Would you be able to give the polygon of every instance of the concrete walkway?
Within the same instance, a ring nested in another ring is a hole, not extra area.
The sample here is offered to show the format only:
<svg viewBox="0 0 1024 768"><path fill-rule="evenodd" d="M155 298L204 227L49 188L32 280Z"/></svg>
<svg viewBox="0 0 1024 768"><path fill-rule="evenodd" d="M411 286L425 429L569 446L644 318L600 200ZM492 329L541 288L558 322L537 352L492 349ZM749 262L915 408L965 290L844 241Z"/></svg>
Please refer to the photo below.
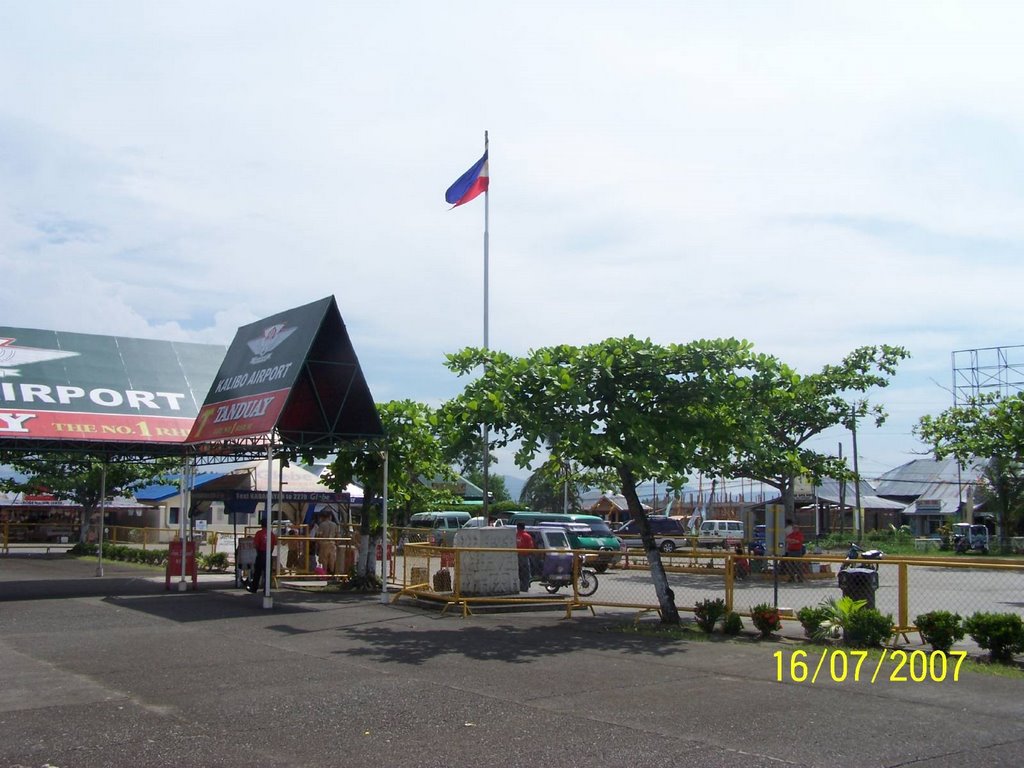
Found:
<svg viewBox="0 0 1024 768"><path fill-rule="evenodd" d="M263 610L260 598L230 587L230 578L201 577L199 592L165 592L161 573L107 562L104 577L95 577L95 563L61 556L0 556L0 766L397 766L760 766L1018 766L1024 763L1024 680L962 672L959 682L890 682L893 666L886 661L873 685L866 667L860 681L833 682L827 667L814 684L789 680L791 654L804 646L792 640L670 641L620 630L624 616L580 614L570 621L548 612L447 616L406 603L385 607L376 596L330 596L299 591L277 591L273 610ZM776 653L781 654L787 679L778 683ZM812 672L820 651L812 648Z"/></svg>

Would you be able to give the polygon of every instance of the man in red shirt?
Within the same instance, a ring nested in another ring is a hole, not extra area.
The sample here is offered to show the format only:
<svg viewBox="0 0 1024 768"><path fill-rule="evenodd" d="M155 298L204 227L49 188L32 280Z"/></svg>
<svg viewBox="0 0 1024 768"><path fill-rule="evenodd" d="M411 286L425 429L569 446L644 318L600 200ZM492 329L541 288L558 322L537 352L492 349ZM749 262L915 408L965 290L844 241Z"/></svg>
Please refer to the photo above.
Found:
<svg viewBox="0 0 1024 768"><path fill-rule="evenodd" d="M518 570L520 586L520 591L525 592L529 591L531 578L530 557L530 553L525 553L521 550L533 551L534 547L534 542L532 536L526 531L524 523L517 523L516 545L519 552Z"/></svg>
<svg viewBox="0 0 1024 768"><path fill-rule="evenodd" d="M798 526L794 524L792 520L786 520L787 526L785 540L786 557L800 557L805 554L804 539L802 532ZM790 561L788 563L790 576L789 581L803 581L802 568L802 563L798 562Z"/></svg>
<svg viewBox="0 0 1024 768"><path fill-rule="evenodd" d="M255 535L253 540L256 553L256 559L254 564L252 578L248 587L249 592L257 593L262 587L265 576L267 536L267 525L265 520L262 520L260 529ZM277 538L275 534L271 533L270 540L272 551L277 545Z"/></svg>

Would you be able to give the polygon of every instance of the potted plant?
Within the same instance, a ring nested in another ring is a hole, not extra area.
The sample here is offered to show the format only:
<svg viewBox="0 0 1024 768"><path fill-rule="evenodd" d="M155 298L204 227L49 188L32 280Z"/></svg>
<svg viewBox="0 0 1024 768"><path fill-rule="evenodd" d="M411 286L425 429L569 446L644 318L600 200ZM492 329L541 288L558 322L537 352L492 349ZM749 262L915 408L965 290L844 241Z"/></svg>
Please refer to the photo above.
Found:
<svg viewBox="0 0 1024 768"><path fill-rule="evenodd" d="M751 618L754 625L761 634L761 638L767 638L775 631L781 629L781 622L778 608L766 603L755 605L751 610Z"/></svg>

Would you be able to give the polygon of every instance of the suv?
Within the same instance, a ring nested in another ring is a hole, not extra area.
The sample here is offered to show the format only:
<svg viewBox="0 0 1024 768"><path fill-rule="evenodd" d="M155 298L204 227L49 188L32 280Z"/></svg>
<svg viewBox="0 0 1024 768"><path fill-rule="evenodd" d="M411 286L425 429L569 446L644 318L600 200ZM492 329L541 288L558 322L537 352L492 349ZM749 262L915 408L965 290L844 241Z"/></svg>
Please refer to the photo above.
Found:
<svg viewBox="0 0 1024 768"><path fill-rule="evenodd" d="M657 516L648 516L647 520L659 551L667 553L673 552L680 543L685 543L684 538L687 532L679 520L659 515ZM629 520L618 528L615 532L625 548L642 548L643 544L640 533L639 526L636 520Z"/></svg>
<svg viewBox="0 0 1024 768"><path fill-rule="evenodd" d="M720 547L735 547L743 542L745 534L742 522L735 520L706 520L701 523L697 541L699 545L711 548Z"/></svg>

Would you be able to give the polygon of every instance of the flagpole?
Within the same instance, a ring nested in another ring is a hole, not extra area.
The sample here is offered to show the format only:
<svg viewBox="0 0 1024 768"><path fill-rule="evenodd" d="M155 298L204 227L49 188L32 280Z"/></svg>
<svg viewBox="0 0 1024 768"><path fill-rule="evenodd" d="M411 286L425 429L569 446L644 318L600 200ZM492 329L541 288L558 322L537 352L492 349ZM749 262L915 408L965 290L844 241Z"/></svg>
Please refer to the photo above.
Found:
<svg viewBox="0 0 1024 768"><path fill-rule="evenodd" d="M483 249L484 260L483 269L483 347L486 352L489 348L489 183L488 188L484 193L485 202L484 207L485 215ZM487 525L490 521L489 514L488 494L489 478L489 429L486 421L483 425L483 469L482 473L483 485L482 515ZM485 129L485 155L487 155L489 142L487 131Z"/></svg>

